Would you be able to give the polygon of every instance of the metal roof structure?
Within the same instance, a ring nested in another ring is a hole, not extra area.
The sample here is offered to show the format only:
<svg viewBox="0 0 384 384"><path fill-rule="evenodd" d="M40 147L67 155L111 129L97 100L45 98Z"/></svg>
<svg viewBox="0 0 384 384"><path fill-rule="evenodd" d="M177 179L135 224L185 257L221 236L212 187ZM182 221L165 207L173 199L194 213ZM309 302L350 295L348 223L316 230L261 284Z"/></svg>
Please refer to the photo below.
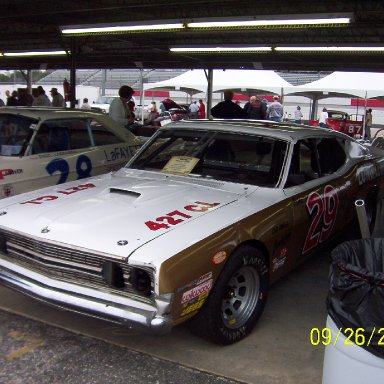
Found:
<svg viewBox="0 0 384 384"><path fill-rule="evenodd" d="M81 69L142 68L160 68L251 69L259 69L307 71L330 71L339 70L370 71L382 71L384 67L383 52L327 52L298 53L273 51L260 53L224 53L197 54L170 52L171 47L204 45L214 47L227 45L238 46L316 46L359 46L370 47L384 45L384 1L354 1L324 0L320 1L294 0L252 1L246 0L142 0L138 1L118 0L67 0L63 1L41 0L2 0L0 4L0 52L11 52L53 50L66 50L66 56L48 57L0 57L0 69L67 69L75 67ZM129 23L135 24L179 22L184 25L197 20L260 18L275 18L280 15L291 17L309 15L345 14L352 14L352 22L347 25L330 26L280 27L205 29L184 28L176 31L94 34L74 37L63 35L61 27L74 26L104 25Z"/></svg>

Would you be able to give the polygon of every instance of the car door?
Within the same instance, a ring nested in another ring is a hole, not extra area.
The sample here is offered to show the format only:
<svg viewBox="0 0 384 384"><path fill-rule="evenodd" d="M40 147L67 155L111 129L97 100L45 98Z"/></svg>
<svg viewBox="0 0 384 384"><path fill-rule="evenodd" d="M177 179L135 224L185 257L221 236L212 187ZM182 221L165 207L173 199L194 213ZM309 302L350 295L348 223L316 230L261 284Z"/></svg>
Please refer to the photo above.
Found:
<svg viewBox="0 0 384 384"><path fill-rule="evenodd" d="M24 157L20 159L15 157L9 159L14 162L18 161L19 178L12 183L9 195L12 195L48 186L85 178L116 170L126 164L133 153L127 142L115 134L100 123L89 118L66 118L46 120L39 124ZM17 169L15 164L11 169Z"/></svg>
<svg viewBox="0 0 384 384"><path fill-rule="evenodd" d="M351 219L353 212L350 212L349 206L346 202L351 185L351 181L342 175L341 168L346 168L347 157L344 151L343 139L330 138L311 138L297 141L294 145L292 150L291 163L284 193L292 199L293 214L294 240L291 245L294 249L293 254L298 255L296 262L303 258L344 228L345 224Z"/></svg>

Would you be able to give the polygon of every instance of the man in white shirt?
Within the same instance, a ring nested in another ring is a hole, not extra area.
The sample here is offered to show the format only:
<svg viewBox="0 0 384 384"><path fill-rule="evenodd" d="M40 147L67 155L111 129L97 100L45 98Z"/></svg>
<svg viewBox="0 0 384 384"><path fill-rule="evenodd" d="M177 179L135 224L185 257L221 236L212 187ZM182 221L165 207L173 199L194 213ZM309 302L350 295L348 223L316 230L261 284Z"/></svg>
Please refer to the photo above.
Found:
<svg viewBox="0 0 384 384"><path fill-rule="evenodd" d="M119 90L119 98L115 98L110 105L109 116L118 123L122 125L122 126L126 126L129 122L129 117L131 113L127 103L131 100L134 90L130 87L126 85L122 85Z"/></svg>
<svg viewBox="0 0 384 384"><path fill-rule="evenodd" d="M189 108L190 110L190 118L193 119L197 119L199 117L198 114L199 110L199 106L195 100L190 106Z"/></svg>
<svg viewBox="0 0 384 384"><path fill-rule="evenodd" d="M319 126L323 128L327 128L328 113L326 108L324 107L321 113L320 114L319 122Z"/></svg>

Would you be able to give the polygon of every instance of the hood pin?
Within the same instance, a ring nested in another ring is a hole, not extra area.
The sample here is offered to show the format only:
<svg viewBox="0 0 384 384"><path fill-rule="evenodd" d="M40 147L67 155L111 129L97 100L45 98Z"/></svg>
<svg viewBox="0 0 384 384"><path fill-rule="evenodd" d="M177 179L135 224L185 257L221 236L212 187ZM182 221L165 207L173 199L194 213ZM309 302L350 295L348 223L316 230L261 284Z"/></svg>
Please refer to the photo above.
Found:
<svg viewBox="0 0 384 384"><path fill-rule="evenodd" d="M120 246L124 246L128 244L128 241L126 240L120 240L116 243Z"/></svg>

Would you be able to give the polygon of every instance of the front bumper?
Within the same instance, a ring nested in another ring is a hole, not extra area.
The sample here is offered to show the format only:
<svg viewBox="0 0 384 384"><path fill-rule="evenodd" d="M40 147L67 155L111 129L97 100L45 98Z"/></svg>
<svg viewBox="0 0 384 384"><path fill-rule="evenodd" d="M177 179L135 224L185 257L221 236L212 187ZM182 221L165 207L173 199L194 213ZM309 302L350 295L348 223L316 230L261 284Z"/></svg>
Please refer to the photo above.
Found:
<svg viewBox="0 0 384 384"><path fill-rule="evenodd" d="M153 306L147 303L143 303L124 297L94 289L52 279L9 262L2 259L0 261L0 283L12 289L16 290L48 304L64 309L89 316L110 321L143 331L148 331L154 334L162 335L170 331L172 327L172 321L168 315L171 301L171 295L167 295L155 298Z"/></svg>

